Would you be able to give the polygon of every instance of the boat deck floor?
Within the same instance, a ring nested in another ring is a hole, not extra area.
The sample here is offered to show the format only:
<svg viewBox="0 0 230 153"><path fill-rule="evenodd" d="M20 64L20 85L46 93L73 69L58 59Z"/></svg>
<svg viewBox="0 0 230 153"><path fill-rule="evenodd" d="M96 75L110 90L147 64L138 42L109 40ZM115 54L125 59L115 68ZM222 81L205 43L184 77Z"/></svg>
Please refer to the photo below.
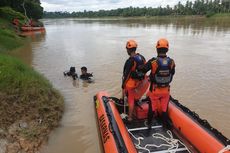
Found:
<svg viewBox="0 0 230 153"><path fill-rule="evenodd" d="M145 120L139 121L141 120L135 120L130 123L125 123L129 133L139 153L166 153L170 152L171 153L189 153L188 149L187 148L182 142L171 130L167 129L164 127L162 125L159 121L155 120L153 121L151 129L148 129L146 125L146 121Z"/></svg>

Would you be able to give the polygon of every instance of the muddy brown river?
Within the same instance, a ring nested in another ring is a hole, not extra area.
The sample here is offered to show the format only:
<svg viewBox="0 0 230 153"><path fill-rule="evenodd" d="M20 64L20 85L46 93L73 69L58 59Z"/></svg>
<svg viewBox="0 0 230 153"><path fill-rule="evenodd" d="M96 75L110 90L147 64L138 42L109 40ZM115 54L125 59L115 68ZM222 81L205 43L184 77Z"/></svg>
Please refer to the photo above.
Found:
<svg viewBox="0 0 230 153"><path fill-rule="evenodd" d="M218 21L214 20L208 21L201 19L172 21L156 20L112 20L54 19L50 20L46 19L44 22L46 29L46 34L40 35L35 35L31 37L31 43L24 48L14 54L43 74L61 93L65 99L65 111L59 127L52 132L47 145L43 147L41 153L100 153L101 151L94 109L93 97L98 91L105 90L111 95L121 97L121 78L123 65L128 56L125 49L125 44L128 39L135 39L138 43L138 52L144 55L148 59L156 55L155 47L155 43L159 38L164 37L168 39L170 43L170 49L168 55L174 59L176 63L176 73L171 88L171 95L189 108L197 112L201 118L207 119L209 123L220 131L230 139L230 30L230 23L226 21ZM93 72L95 83L89 84L79 80L74 81L70 78L63 76L63 71L68 70L70 66L75 66L79 75L81 66L87 66L89 72Z"/></svg>

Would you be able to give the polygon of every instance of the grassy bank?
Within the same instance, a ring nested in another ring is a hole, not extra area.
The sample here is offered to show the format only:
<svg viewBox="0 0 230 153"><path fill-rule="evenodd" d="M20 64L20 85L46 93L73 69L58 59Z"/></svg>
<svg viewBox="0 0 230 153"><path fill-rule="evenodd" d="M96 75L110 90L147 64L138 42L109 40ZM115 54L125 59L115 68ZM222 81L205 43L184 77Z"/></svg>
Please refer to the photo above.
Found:
<svg viewBox="0 0 230 153"><path fill-rule="evenodd" d="M26 39L18 36L12 26L7 20L3 19L0 18L0 52L4 52L10 50L12 50L19 47L20 46L21 46L25 43Z"/></svg>
<svg viewBox="0 0 230 153"><path fill-rule="evenodd" d="M215 14L211 17L214 18L222 18L225 19L223 18L230 19L230 13L218 13L220 14Z"/></svg>
<svg viewBox="0 0 230 153"><path fill-rule="evenodd" d="M18 35L15 28L12 24L11 21L15 18L21 19L20 22L22 22L23 15L22 14L11 9L7 7L5 8L0 8L0 53L3 52L7 51L12 50L21 46L24 44L26 39L18 36Z"/></svg>
<svg viewBox="0 0 230 153"><path fill-rule="evenodd" d="M18 150L30 151L35 152L40 146L44 139L46 139L51 130L58 125L58 123L62 115L63 109L63 99L60 95L51 85L45 78L33 70L16 59L5 55L0 55L0 121L0 139L7 139L9 144L6 146L6 150L13 147L18 146Z"/></svg>
<svg viewBox="0 0 230 153"><path fill-rule="evenodd" d="M204 15L178 15L160 16L145 16L127 17L115 17L117 16L109 17L105 17L87 18L76 18L74 19L85 20L90 20L109 21L131 21L131 22L133 21L141 23L144 23L149 22L149 23L153 22L158 23L156 22L161 22L165 24L176 23L181 21L184 22L184 21L193 23L198 21L205 22L211 22L216 21L212 24L225 23L229 23L230 21L230 13L225 13L227 14L216 14L208 17Z"/></svg>
<svg viewBox="0 0 230 153"><path fill-rule="evenodd" d="M0 8L0 16L3 10L5 13L4 18L0 17L0 149L0 153L12 153L23 152L34 153L38 151L43 142L47 139L50 132L53 128L57 126L63 113L64 101L62 97L58 91L54 89L47 79L17 59L6 55L8 51L21 47L25 43L27 43L27 39L18 36L17 32L11 22L13 17L18 16L18 13L8 8L4 9ZM6 13L10 11L10 14Z"/></svg>
<svg viewBox="0 0 230 153"><path fill-rule="evenodd" d="M170 20L181 20L188 19L186 20L197 19L206 19L204 18L209 19L209 18L212 19L230 19L230 13L221 13L219 14L215 14L209 17L208 17L204 15L177 15L161 16L150 16L134 17L109 17L107 18L127 19L150 19L157 20L155 19ZM104 18L106 18L105 16Z"/></svg>

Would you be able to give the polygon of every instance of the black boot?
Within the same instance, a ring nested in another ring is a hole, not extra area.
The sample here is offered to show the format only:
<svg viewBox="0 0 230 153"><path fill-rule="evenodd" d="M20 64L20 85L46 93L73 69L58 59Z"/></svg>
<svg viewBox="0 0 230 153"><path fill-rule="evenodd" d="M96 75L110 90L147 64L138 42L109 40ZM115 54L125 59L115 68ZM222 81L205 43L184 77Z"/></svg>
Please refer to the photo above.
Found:
<svg viewBox="0 0 230 153"><path fill-rule="evenodd" d="M162 115L162 119L163 127L167 129L171 129L172 128L172 124L168 116L167 112L163 112Z"/></svg>
<svg viewBox="0 0 230 153"><path fill-rule="evenodd" d="M149 110L148 115L147 121L148 127L148 129L151 129L153 119L155 112L153 111L150 112Z"/></svg>
<svg viewBox="0 0 230 153"><path fill-rule="evenodd" d="M152 121L154 113L152 109L152 103L150 99L149 100L148 105L149 103L148 116L147 120L148 128L149 129L151 129L152 123Z"/></svg>

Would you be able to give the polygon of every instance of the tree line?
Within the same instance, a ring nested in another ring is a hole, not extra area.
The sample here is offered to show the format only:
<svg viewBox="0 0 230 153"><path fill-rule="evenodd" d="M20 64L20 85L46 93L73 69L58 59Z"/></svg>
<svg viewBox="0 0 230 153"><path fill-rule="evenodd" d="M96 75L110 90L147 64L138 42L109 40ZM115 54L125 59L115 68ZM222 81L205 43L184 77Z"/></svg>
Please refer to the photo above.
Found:
<svg viewBox="0 0 230 153"><path fill-rule="evenodd" d="M202 15L211 16L217 13L230 13L230 0L197 0L193 2L188 0L184 5L180 2L171 8L168 4L165 8L160 6L156 8L148 7L141 8L137 7L133 7L121 8L109 10L90 11L76 12L72 12L72 13L65 11L67 12L44 12L44 17L47 18L58 18L79 17L93 17L91 18L98 17L128 17L149 16L156 16L177 15Z"/></svg>
<svg viewBox="0 0 230 153"><path fill-rule="evenodd" d="M41 5L40 0L0 0L0 7L10 7L14 10L20 12L25 15L25 11L26 12L26 16L29 18L38 19L42 18L43 14L43 7L41 7Z"/></svg>

